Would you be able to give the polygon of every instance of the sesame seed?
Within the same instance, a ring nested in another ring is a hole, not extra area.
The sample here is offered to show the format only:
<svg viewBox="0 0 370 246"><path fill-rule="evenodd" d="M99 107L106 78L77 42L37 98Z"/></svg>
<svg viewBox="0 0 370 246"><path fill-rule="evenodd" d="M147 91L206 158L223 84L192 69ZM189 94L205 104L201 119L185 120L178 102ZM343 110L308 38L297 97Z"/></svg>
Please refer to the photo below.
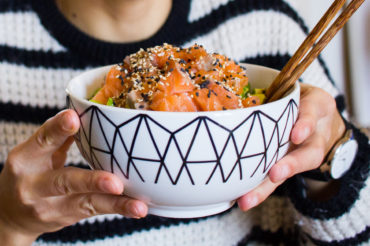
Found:
<svg viewBox="0 0 370 246"><path fill-rule="evenodd" d="M207 88L210 83L210 81L208 80L206 80L200 84L200 88L203 89L203 88Z"/></svg>

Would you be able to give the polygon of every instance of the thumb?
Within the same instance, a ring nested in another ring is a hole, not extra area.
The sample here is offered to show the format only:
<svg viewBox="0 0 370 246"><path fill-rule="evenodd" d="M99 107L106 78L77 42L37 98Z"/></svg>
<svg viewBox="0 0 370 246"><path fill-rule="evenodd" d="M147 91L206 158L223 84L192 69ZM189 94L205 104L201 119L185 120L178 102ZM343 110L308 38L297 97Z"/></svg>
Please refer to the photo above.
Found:
<svg viewBox="0 0 370 246"><path fill-rule="evenodd" d="M33 158L33 160L41 158L48 158L65 143L68 138L76 133L79 127L79 121L78 116L75 111L71 110L64 110L59 113L45 122L27 141L22 144L22 154L26 156L27 159Z"/></svg>

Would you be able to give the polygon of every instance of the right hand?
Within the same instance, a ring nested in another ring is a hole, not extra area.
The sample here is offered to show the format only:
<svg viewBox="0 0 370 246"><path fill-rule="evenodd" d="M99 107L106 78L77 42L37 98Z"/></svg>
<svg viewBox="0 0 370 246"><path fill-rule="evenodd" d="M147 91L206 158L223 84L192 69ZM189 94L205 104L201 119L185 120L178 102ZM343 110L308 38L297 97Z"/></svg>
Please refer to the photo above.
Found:
<svg viewBox="0 0 370 246"><path fill-rule="evenodd" d="M26 245L32 243L41 233L54 231L73 224L84 218L100 214L117 213L128 217L139 218L146 216L147 212L147 207L145 203L120 195L123 191L123 184L118 177L109 172L88 170L72 167L64 167L68 150L73 141L73 136L79 128L79 120L77 114L71 110L65 110L48 120L27 140L14 148L9 154L0 176L0 239L4 243L8 239L16 245ZM16 237L18 242L14 241Z"/></svg>

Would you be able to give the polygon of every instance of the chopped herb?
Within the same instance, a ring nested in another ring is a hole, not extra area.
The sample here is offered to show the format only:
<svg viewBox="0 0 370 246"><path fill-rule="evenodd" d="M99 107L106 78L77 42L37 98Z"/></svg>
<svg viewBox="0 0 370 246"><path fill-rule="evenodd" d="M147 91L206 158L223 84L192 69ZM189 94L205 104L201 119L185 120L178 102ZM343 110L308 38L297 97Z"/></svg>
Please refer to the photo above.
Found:
<svg viewBox="0 0 370 246"><path fill-rule="evenodd" d="M110 97L107 102L106 105L109 106L114 106L114 102L112 98Z"/></svg>
<svg viewBox="0 0 370 246"><path fill-rule="evenodd" d="M249 93L250 95L250 84L249 84L245 86L244 85L243 90L241 96L242 99L246 99L248 96Z"/></svg>

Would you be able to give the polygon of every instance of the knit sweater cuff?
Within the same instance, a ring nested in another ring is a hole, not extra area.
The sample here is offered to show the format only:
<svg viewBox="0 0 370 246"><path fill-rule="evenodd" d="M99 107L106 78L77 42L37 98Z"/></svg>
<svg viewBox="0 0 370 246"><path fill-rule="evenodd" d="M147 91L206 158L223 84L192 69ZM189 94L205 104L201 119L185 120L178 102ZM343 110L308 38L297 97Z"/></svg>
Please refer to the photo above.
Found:
<svg viewBox="0 0 370 246"><path fill-rule="evenodd" d="M369 175L370 165L370 149L369 140L364 133L350 124L354 131L354 138L358 141L359 147L356 157L351 168L340 180L340 184L339 191L332 197L325 201L314 201L308 198L306 194L304 179L301 175L297 175L290 179L287 184L287 193L295 209L296 214L296 218L303 232L316 243L327 243L335 241L341 245L341 242L346 243L357 243L362 237L366 242L370 235L370 214L368 213L366 204L370 204L370 179Z"/></svg>
<svg viewBox="0 0 370 246"><path fill-rule="evenodd" d="M304 215L314 218L321 219L326 219L338 217L349 211L355 202L359 199L361 191L366 187L366 183L369 182L370 150L369 140L364 133L350 124L354 131L354 136L359 145L358 152L351 168L340 180L340 184L339 191L330 199L324 202L318 202L308 199L305 194L305 186L304 181L301 175L297 175L288 181L287 189L289 197L297 210Z"/></svg>

